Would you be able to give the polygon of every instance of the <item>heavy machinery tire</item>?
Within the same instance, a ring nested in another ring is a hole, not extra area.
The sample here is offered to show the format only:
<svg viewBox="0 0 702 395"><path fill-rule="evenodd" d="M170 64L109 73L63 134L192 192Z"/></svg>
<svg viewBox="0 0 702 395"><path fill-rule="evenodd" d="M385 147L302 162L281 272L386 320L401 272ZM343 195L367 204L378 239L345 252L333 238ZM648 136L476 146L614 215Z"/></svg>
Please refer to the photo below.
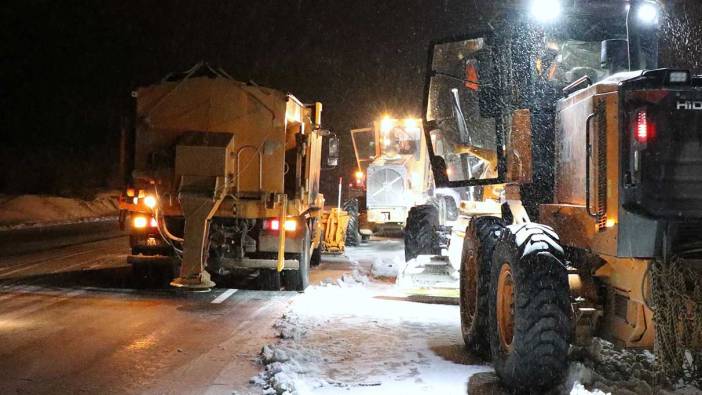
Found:
<svg viewBox="0 0 702 395"><path fill-rule="evenodd" d="M311 232L309 224L305 224L305 231L302 244L302 252L296 256L299 262L299 270L287 270L283 271L283 283L286 289L290 291L297 291L302 292L308 287L309 283L310 258L311 236Z"/></svg>
<svg viewBox="0 0 702 395"><path fill-rule="evenodd" d="M501 233L505 227L503 222L500 218L489 216L472 218L466 232L461 260L460 281L460 303L461 330L465 345L467 350L485 359L490 358L490 346L488 338L488 300L490 281L490 273L493 251Z"/></svg>
<svg viewBox="0 0 702 395"><path fill-rule="evenodd" d="M441 252L437 250L437 232L439 225L439 211L436 206L429 204L412 207L409 212L404 232L405 260L408 261L422 254L437 254Z"/></svg>
<svg viewBox="0 0 702 395"><path fill-rule="evenodd" d="M310 258L310 266L313 267L319 266L321 262L321 248L322 250L321 243L317 248L313 249L312 254Z"/></svg>
<svg viewBox="0 0 702 395"><path fill-rule="evenodd" d="M489 330L491 354L497 375L510 390L518 392L543 392L560 385L566 375L570 327L570 303L567 271L563 262L563 251L558 242L558 237L551 228L540 224L529 223L508 226L502 233L494 249L491 271L489 303Z"/></svg>
<svg viewBox="0 0 702 395"><path fill-rule="evenodd" d="M348 213L349 219L346 232L345 245L350 246L356 246L360 245L361 240L359 220L359 204L358 199L354 198L343 202L342 209Z"/></svg>

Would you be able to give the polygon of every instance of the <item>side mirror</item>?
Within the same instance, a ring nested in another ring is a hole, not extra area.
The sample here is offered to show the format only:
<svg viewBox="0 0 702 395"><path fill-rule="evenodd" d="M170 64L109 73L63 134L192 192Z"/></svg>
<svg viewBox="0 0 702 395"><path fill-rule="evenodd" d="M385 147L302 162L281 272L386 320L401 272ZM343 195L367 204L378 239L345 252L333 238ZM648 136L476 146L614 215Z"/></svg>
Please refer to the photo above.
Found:
<svg viewBox="0 0 702 395"><path fill-rule="evenodd" d="M328 149L327 166L334 167L338 166L340 150L339 148L340 142L339 138L336 136L330 136L328 140Z"/></svg>
<svg viewBox="0 0 702 395"><path fill-rule="evenodd" d="M339 165L340 155L340 141L339 137L329 131L325 136L325 143L323 146L323 151L322 160L326 165L326 169L331 169L336 167Z"/></svg>

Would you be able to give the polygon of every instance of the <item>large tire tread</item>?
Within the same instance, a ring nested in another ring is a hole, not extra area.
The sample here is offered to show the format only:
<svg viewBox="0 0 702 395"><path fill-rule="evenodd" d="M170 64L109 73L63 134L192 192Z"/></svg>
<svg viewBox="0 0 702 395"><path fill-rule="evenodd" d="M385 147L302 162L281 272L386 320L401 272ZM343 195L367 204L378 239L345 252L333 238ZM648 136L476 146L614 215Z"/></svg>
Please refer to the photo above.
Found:
<svg viewBox="0 0 702 395"><path fill-rule="evenodd" d="M563 250L559 247L555 233L548 229L539 229L544 225L528 224L519 226L511 226L509 231L503 232L495 248L492 265L490 287L490 346L496 372L506 386L516 392L540 392L549 390L561 384L566 374L570 332L570 299L567 272L562 263ZM511 352L504 351L500 343L496 312L498 276L503 263L509 263L514 283L514 332ZM544 237L548 237L550 242L544 242Z"/></svg>
<svg viewBox="0 0 702 395"><path fill-rule="evenodd" d="M434 205L420 205L411 208L409 212L404 232L405 261L408 261L420 255L427 254L431 255L440 253L437 248L437 233L439 225L439 213L437 209Z"/></svg>
<svg viewBox="0 0 702 395"><path fill-rule="evenodd" d="M501 232L505 228L501 218L487 216L472 218L466 232L466 236L464 241L461 265L460 296L461 329L465 346L468 351L485 359L490 357L490 347L487 333L489 312L488 299L490 280L490 270L494 248ZM471 318L468 303L472 303L468 298L473 300L475 312ZM475 254L474 267L467 267L471 264L469 259L471 254ZM471 274L475 275L475 283L468 278Z"/></svg>
<svg viewBox="0 0 702 395"><path fill-rule="evenodd" d="M343 202L342 209L347 212L349 218L346 232L345 245L350 246L358 246L361 242L360 226L359 215L360 211L358 199L354 198Z"/></svg>

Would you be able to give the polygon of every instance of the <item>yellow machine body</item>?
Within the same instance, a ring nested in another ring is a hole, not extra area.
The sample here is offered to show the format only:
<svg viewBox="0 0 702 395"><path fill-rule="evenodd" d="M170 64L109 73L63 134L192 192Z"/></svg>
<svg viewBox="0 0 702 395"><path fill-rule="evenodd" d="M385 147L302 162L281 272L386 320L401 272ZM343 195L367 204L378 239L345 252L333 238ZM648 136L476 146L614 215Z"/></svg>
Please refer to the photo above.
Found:
<svg viewBox="0 0 702 395"><path fill-rule="evenodd" d="M562 245L588 251L596 258L591 273L579 276L578 283L592 288L592 280L585 278L591 275L605 285L607 292L605 303L614 307L603 314L602 335L626 347L653 347L654 335L653 312L646 306L646 293L650 291L647 275L651 259L642 259L622 253L623 249L619 224L621 147L618 81L605 80L580 91L560 101L558 107L556 135L556 164L554 203L540 205L539 221L554 228L558 234ZM586 159L588 143L591 148L591 163L587 167ZM590 141L585 141L589 134Z"/></svg>
<svg viewBox="0 0 702 395"><path fill-rule="evenodd" d="M180 283L173 285L192 286L209 283L204 267L213 265L207 262L207 247L214 229L221 229L222 236L241 229L241 251L221 260L215 267L222 271L239 268L296 269L297 262L285 257L292 253L309 253L319 245L319 240L305 235L316 233L325 200L318 190L323 136L320 130L322 104L305 105L293 96L272 89L246 84L221 75L196 76L187 75L181 79L144 87L135 91L137 120L135 139L132 197L122 198L122 209L127 213L126 218L141 216L154 218L156 226L139 229L130 228L136 242L152 239L183 247ZM156 200L156 204L149 208L146 196ZM135 245L148 251L148 245Z"/></svg>

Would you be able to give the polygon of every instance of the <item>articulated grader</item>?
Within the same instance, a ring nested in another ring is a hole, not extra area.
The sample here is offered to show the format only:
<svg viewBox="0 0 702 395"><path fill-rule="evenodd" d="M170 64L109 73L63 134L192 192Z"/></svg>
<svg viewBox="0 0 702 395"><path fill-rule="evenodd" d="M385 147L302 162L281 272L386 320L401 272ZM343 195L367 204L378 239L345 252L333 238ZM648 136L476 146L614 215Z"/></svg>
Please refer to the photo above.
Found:
<svg viewBox="0 0 702 395"><path fill-rule="evenodd" d="M233 80L228 75L205 64L199 64L187 72L168 76L160 83L135 90L137 120L132 181L122 200L123 219L129 228L132 254L175 254L180 262L180 275L171 282L171 286L197 289L214 287L211 275L222 278L239 269L257 269L264 288L280 289L283 284L287 289L304 290L308 283L310 261L319 260L320 220L325 201L319 191L319 178L323 149L323 136L330 134L320 129L322 104L305 105L291 95L274 90ZM338 162L337 151L328 153L328 163ZM134 266L148 264L134 259Z"/></svg>
<svg viewBox="0 0 702 395"><path fill-rule="evenodd" d="M352 129L351 135L357 162L357 169L355 175L355 185L364 191L365 195L362 200L368 225L376 229L392 227L403 229L417 225L407 221L410 211L429 205L436 208L437 219L442 225L457 218L457 205L460 200L460 195L457 191L450 189L437 190L434 186L429 160L426 138L422 130L422 123L420 119L411 118L399 119L386 115L374 123L372 128ZM405 231L405 259L409 260L431 248L431 235L417 234Z"/></svg>
<svg viewBox="0 0 702 395"><path fill-rule="evenodd" d="M507 386L517 391L539 392L558 385L565 376L570 345L586 344L594 335L610 340L620 347L653 349L664 371L672 375L700 374L699 346L702 339L702 141L702 76L694 76L687 70L658 68L657 3L643 0L569 2L561 19L547 26L537 24L512 10L504 10L506 23L489 32L436 43L432 49L426 100L425 128L436 185L445 187L477 189L460 204L461 217L451 233L449 250L459 250L460 282L461 327L467 348L492 360L497 373ZM428 221L422 232L436 231L439 224Z"/></svg>

